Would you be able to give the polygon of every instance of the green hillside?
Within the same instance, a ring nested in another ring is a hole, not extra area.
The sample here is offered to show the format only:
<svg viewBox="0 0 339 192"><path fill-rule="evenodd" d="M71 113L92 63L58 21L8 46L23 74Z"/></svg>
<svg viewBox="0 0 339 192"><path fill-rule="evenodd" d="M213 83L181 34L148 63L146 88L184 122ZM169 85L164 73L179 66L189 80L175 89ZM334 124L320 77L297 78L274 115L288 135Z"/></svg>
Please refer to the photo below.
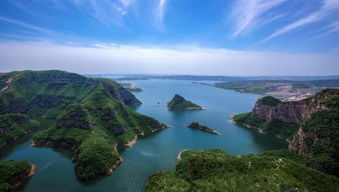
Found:
<svg viewBox="0 0 339 192"><path fill-rule="evenodd" d="M307 168L288 159L263 154L255 155L246 155L238 157L231 156L221 150L212 150L202 151L189 150L181 153L181 159L178 163L175 171L166 170L157 172L151 175L145 187L145 192L171 192L175 191L186 192L213 192L236 191L250 192L265 191L275 192L300 191L335 192L339 186L339 180L335 177L324 174L318 171Z"/></svg>
<svg viewBox="0 0 339 192"><path fill-rule="evenodd" d="M28 133L35 124L42 128L33 138L35 146L48 146L68 149L74 151L75 170L79 179L84 180L93 179L101 175L110 174L121 161L117 149L135 138L136 135L162 129L167 126L150 117L137 113L130 109L127 105L137 105L141 103L129 92L114 81L106 79L94 79L71 73L60 71L24 71L20 72L13 72L0 76L0 125L7 123L15 124L8 117L26 117L24 125L16 124L16 128L12 129L16 132L8 131L6 139L10 137L18 139ZM4 133L4 128L0 127L0 131Z"/></svg>

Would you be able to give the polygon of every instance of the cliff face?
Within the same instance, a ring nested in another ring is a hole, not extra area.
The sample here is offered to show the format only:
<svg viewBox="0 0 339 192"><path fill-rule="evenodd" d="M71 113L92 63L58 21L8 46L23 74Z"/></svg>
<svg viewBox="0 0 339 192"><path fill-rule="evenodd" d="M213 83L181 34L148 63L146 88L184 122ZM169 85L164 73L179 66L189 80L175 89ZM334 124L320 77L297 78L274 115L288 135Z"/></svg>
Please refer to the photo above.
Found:
<svg viewBox="0 0 339 192"><path fill-rule="evenodd" d="M289 143L289 150L300 155L312 157L318 159L318 160L310 166L327 173L337 175L338 177L339 171L338 161L339 153L339 89L325 89L314 96L300 101L288 102L283 102L271 97L265 97L258 100L253 109L252 113L242 114L234 116L234 121L238 124L258 129L266 133L270 133L275 136L279 136L277 133L284 131L284 137ZM287 125L291 123L296 125L295 129L290 129ZM276 121L280 123L273 123Z"/></svg>
<svg viewBox="0 0 339 192"><path fill-rule="evenodd" d="M321 104L318 97L314 97L299 101L287 102L282 102L278 104L274 105L268 105L263 102L263 99L259 99L256 103L252 111L252 114L257 117L266 121L277 120L288 123L300 123L305 120L310 118L312 113L327 108L324 104Z"/></svg>

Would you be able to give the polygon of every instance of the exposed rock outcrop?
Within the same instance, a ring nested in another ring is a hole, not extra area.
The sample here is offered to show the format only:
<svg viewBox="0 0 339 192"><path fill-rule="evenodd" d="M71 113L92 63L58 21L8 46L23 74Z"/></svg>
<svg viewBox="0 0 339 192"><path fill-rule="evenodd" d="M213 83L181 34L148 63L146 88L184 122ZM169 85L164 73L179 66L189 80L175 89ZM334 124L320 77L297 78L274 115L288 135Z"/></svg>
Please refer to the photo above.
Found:
<svg viewBox="0 0 339 192"><path fill-rule="evenodd" d="M271 96L267 96L258 100L255 105L252 111L252 114L257 117L264 120L270 121L274 119L284 122L291 123L300 123L305 120L311 117L311 114L316 111L323 109L327 109L325 105L321 104L319 98L315 97L305 99L300 101L282 102L272 105L265 103L265 99L269 98Z"/></svg>
<svg viewBox="0 0 339 192"><path fill-rule="evenodd" d="M67 112L68 113L58 119L56 124L57 128L68 128L75 127L73 128L91 129L94 124L94 120L92 120L90 119L90 115L87 109L80 105L77 105L73 107L71 111Z"/></svg>

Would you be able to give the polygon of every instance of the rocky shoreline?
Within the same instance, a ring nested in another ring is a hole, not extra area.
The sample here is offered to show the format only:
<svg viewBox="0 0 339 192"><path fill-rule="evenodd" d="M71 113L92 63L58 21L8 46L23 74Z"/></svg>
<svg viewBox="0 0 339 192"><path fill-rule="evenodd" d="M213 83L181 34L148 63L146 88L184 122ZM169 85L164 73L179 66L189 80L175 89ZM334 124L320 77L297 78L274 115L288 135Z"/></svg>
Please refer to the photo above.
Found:
<svg viewBox="0 0 339 192"><path fill-rule="evenodd" d="M267 135L267 133L258 127L257 127L250 125L249 125L245 123L240 124L240 123L235 122L233 118L234 118L234 114L232 114L228 117L230 118L230 122L237 125L251 129L253 129L257 131L258 133ZM286 139L279 135L271 135L277 138L278 139L284 140L285 141L289 144L291 144L292 141L287 138Z"/></svg>
<svg viewBox="0 0 339 192"><path fill-rule="evenodd" d="M29 175L28 173L28 177L31 177L35 175L37 167L35 164L31 164L31 169Z"/></svg>
<svg viewBox="0 0 339 192"><path fill-rule="evenodd" d="M116 163L113 164L112 168L107 171L106 175L111 175L118 167L123 161L122 157L118 157L120 158L114 162Z"/></svg>
<svg viewBox="0 0 339 192"><path fill-rule="evenodd" d="M181 155L183 152L188 151L189 151L189 149L185 149L185 150L180 151L177 156L177 160L179 161L182 160Z"/></svg>
<svg viewBox="0 0 339 192"><path fill-rule="evenodd" d="M140 133L135 135L134 139L128 142L129 143L124 143L123 146L127 148L133 147L136 143L138 139L140 136L144 136L147 133L153 133L158 132L167 128L169 128L169 126L168 125L164 125L160 128L156 128L149 131L144 131Z"/></svg>

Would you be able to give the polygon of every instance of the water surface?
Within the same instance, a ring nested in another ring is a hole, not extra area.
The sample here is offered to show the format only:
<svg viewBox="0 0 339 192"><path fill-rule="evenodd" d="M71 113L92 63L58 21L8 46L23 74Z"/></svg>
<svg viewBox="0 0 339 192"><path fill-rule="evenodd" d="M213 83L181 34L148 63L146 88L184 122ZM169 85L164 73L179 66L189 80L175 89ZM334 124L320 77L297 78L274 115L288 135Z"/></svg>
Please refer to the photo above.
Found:
<svg viewBox="0 0 339 192"><path fill-rule="evenodd" d="M162 80L136 80L138 81L128 81L144 90L135 94L143 104L135 110L139 112L153 117L172 127L155 134L139 139L136 145L121 152L124 161L112 175L87 183L82 183L77 180L74 171L74 166L71 161L72 154L64 150L56 150L49 148L35 148L29 147L32 141L28 138L22 142L2 152L0 160L13 159L30 161L38 166L36 174L27 185L26 190L32 192L93 191L128 191L132 192L141 191L148 176L155 171L163 169L175 169L177 153L185 149L203 149L220 148L233 155L256 153L274 149L287 148L287 143L269 136L260 134L255 131L239 127L229 122L229 115L250 111L259 95L243 94L199 84L194 84L190 81ZM175 112L166 110L166 103L177 93L207 109L200 111L189 111ZM220 132L220 136L190 129L185 126L193 121L197 121L210 127Z"/></svg>

